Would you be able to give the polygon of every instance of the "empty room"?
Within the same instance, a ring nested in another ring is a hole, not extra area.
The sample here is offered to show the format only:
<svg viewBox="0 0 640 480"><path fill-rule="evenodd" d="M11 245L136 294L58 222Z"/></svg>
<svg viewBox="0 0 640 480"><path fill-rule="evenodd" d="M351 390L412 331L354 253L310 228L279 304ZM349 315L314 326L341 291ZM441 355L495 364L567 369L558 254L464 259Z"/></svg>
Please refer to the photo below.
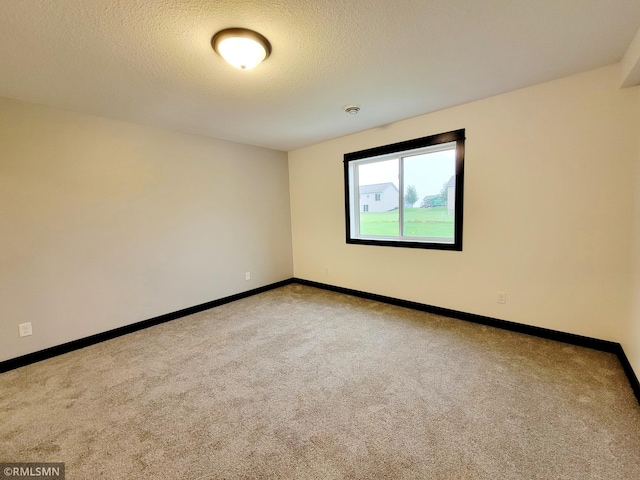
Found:
<svg viewBox="0 0 640 480"><path fill-rule="evenodd" d="M640 3L636 0L453 1L449 0L281 0L2 0L0 12L0 479L640 479Z"/></svg>

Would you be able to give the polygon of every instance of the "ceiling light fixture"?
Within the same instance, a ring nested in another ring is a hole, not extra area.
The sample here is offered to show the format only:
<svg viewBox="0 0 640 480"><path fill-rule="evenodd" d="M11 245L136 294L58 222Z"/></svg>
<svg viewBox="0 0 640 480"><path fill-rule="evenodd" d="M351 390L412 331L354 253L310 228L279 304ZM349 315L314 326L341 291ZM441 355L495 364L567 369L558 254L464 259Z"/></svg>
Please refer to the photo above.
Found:
<svg viewBox="0 0 640 480"><path fill-rule="evenodd" d="M213 49L229 63L235 67L244 70L249 70L257 66L271 54L271 46L268 40L260 34L254 31L242 28L231 28L220 31L213 36L211 42Z"/></svg>

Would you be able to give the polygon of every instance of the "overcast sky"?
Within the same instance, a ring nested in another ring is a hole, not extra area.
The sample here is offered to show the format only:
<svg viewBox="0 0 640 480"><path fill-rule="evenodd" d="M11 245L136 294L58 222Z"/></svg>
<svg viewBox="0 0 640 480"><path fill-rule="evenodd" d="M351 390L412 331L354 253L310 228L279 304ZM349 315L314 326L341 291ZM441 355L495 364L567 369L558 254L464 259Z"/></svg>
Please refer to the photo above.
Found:
<svg viewBox="0 0 640 480"><path fill-rule="evenodd" d="M437 195L455 172L455 149L442 151L409 157L405 157L405 178L404 182L405 188L409 185L415 185L419 198L418 205L426 195ZM393 182L398 188L399 184L398 176L399 162L396 158L388 161L359 165L359 182L361 186L380 183Z"/></svg>

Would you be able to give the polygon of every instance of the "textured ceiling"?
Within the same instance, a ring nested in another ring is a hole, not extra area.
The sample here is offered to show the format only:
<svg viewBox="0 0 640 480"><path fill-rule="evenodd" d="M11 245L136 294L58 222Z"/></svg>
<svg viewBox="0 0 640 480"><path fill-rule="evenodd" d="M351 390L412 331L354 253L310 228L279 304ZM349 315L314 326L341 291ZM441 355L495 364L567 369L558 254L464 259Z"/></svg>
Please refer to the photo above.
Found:
<svg viewBox="0 0 640 480"><path fill-rule="evenodd" d="M0 95L88 113L283 150L291 149L620 61L640 26L640 4L639 0L348 0L218 0L0 0ZM220 29L240 26L265 34L273 46L272 56L254 70L240 71L227 64L211 50L210 39ZM354 102L363 108L356 117L343 113L343 107Z"/></svg>

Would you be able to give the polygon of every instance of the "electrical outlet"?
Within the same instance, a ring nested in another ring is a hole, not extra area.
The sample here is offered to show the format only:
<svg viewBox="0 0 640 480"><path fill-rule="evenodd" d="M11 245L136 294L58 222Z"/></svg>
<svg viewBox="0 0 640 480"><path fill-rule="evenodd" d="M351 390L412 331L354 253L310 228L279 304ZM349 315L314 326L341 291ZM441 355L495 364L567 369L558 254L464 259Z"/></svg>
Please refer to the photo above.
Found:
<svg viewBox="0 0 640 480"><path fill-rule="evenodd" d="M245 274L245 278L247 281L251 279L251 274L250 272L246 272Z"/></svg>
<svg viewBox="0 0 640 480"><path fill-rule="evenodd" d="M32 335L32 326L30 322L26 322L28 323L19 324L19 336L22 337L28 336Z"/></svg>
<svg viewBox="0 0 640 480"><path fill-rule="evenodd" d="M504 292L497 292L497 303L504 304L506 304L506 293Z"/></svg>

